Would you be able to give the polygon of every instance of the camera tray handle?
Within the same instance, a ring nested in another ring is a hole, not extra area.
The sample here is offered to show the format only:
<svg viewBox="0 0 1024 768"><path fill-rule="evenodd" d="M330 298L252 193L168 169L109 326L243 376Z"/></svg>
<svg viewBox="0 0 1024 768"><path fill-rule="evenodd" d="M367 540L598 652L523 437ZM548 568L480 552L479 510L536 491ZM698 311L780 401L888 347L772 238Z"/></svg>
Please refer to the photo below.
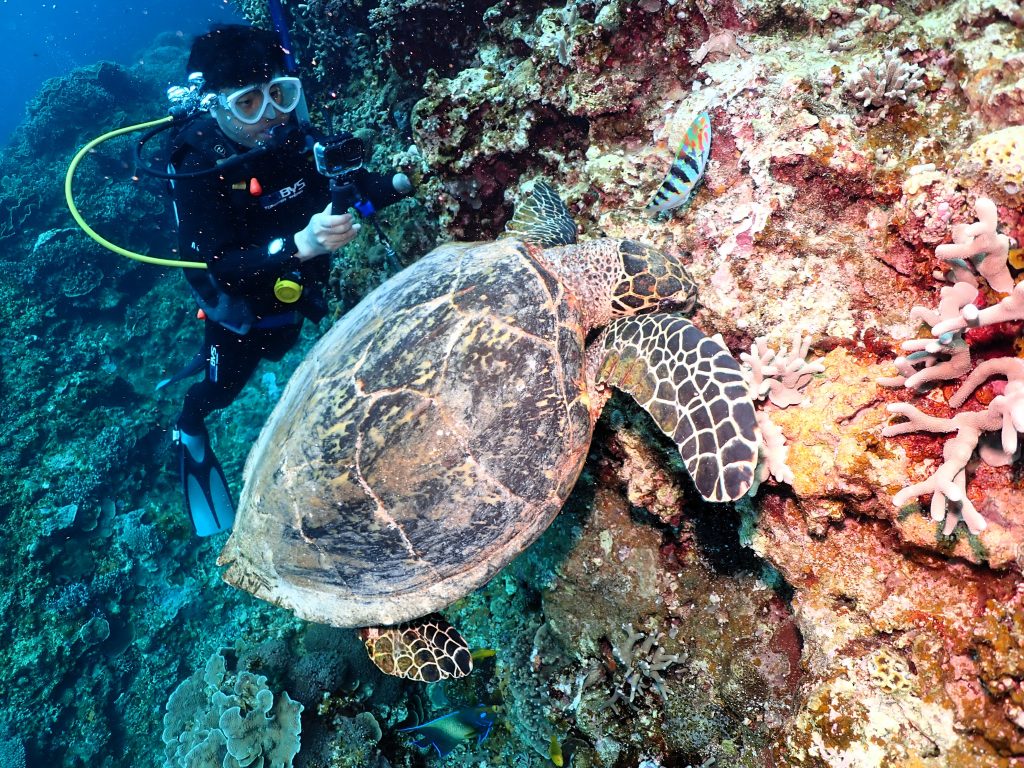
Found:
<svg viewBox="0 0 1024 768"><path fill-rule="evenodd" d="M388 268L393 273L398 273L402 268L396 252L389 239L375 216L376 211L371 201L365 200L356 184L338 177L330 177L330 187L332 204L331 211L332 216L346 213L351 207L361 216L371 222L384 249Z"/></svg>

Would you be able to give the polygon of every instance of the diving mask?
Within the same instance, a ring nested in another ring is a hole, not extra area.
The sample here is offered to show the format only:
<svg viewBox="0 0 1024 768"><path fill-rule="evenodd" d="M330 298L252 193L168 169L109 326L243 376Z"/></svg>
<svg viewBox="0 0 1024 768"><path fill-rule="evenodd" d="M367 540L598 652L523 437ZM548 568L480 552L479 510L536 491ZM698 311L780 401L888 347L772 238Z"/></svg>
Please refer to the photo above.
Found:
<svg viewBox="0 0 1024 768"><path fill-rule="evenodd" d="M247 86L227 95L221 94L217 98L221 107L227 109L234 118L247 125L254 125L262 119L270 107L280 113L290 113L297 107L302 96L302 87L300 78L283 76L274 78L264 85Z"/></svg>

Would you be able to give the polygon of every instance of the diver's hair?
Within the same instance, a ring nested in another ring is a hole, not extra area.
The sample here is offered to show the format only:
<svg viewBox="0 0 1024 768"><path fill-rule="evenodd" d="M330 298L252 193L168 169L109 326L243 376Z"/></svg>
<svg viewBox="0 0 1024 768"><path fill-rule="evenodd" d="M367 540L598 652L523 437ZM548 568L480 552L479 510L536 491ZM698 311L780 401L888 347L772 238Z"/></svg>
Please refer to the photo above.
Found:
<svg viewBox="0 0 1024 768"><path fill-rule="evenodd" d="M267 82L277 73L282 73L286 70L285 55L277 35L271 32L244 24L214 25L209 32L195 39L187 63L188 73L202 72L204 80L204 89L214 91L227 87L237 87Z"/></svg>

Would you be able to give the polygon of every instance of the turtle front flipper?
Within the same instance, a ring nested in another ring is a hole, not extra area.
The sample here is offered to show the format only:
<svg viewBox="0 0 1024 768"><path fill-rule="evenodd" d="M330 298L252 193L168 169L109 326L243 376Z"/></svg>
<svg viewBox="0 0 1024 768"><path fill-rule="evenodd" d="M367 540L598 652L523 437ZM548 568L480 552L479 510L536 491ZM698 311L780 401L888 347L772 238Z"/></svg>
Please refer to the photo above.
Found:
<svg viewBox="0 0 1024 768"><path fill-rule="evenodd" d="M438 614L432 614L412 621L389 627L371 627L360 630L360 634L372 662L385 674L425 682L464 677L472 671L472 658L468 645L460 633Z"/></svg>
<svg viewBox="0 0 1024 768"><path fill-rule="evenodd" d="M654 419L660 428L676 442L685 465L704 499L717 502L737 500L745 494L752 484L758 453L758 441L755 412L738 363L721 343L706 336L690 322L679 315L657 313L613 320L597 343L602 345L604 355L595 383L612 385L630 394Z"/></svg>
<svg viewBox="0 0 1024 768"><path fill-rule="evenodd" d="M514 237L543 248L574 244L577 242L577 228L570 212L553 188L546 182L541 180L536 182L530 195L524 199L516 209L512 219L506 225L504 236Z"/></svg>

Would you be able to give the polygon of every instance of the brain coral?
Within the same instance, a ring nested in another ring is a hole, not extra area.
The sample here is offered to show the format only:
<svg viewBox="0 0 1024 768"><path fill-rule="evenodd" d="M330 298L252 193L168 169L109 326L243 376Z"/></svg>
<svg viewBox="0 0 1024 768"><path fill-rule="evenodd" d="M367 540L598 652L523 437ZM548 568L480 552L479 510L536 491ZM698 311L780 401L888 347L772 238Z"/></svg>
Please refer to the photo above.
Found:
<svg viewBox="0 0 1024 768"><path fill-rule="evenodd" d="M300 746L302 704L292 700L285 691L277 698L266 685L267 678L247 671L228 671L225 656L219 651L211 656L204 668L180 683L167 701L162 738L164 742L167 768L182 768L199 765L245 768L262 765L268 768L290 768Z"/></svg>

